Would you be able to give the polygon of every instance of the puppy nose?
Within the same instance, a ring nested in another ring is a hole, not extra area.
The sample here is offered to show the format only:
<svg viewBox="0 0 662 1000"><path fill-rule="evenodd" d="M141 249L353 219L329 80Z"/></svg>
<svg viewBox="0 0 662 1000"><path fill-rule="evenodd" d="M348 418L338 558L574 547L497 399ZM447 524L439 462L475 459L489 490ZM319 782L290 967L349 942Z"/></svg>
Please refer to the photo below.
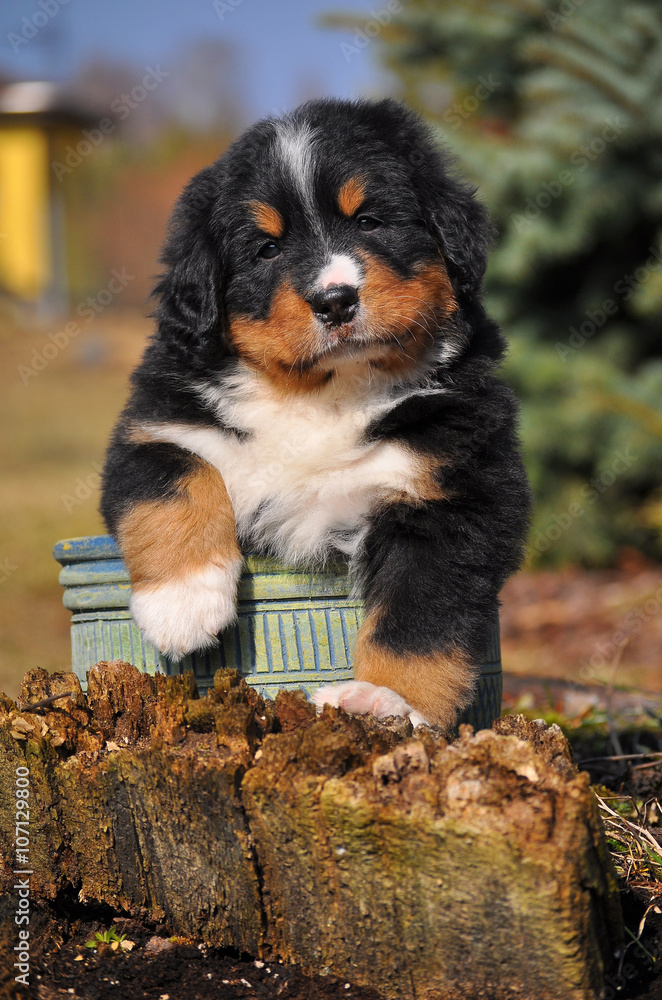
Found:
<svg viewBox="0 0 662 1000"><path fill-rule="evenodd" d="M348 322L352 319L357 309L359 299L358 291L354 286L346 284L331 285L313 295L309 300L312 309L316 316L326 325L333 326Z"/></svg>

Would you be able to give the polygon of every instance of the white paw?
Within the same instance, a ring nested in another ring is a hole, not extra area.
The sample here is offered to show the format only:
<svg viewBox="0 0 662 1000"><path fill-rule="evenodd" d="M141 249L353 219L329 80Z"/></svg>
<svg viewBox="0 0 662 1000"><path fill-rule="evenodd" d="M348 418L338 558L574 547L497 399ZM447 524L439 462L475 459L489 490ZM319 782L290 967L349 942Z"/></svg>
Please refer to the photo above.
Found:
<svg viewBox="0 0 662 1000"><path fill-rule="evenodd" d="M130 606L132 617L148 641L171 658L178 659L190 652L216 644L216 635L236 618L236 589L241 569L241 560L235 560L224 567L213 565L185 577L158 584L147 583L136 586L133 591Z"/></svg>
<svg viewBox="0 0 662 1000"><path fill-rule="evenodd" d="M378 718L390 716L399 716L408 717L414 726L426 724L426 720L407 703L404 698L391 689L383 686L377 686L365 681L348 681L322 687L316 690L311 697L312 702L321 709L324 704L340 707L350 713L359 714L371 714Z"/></svg>

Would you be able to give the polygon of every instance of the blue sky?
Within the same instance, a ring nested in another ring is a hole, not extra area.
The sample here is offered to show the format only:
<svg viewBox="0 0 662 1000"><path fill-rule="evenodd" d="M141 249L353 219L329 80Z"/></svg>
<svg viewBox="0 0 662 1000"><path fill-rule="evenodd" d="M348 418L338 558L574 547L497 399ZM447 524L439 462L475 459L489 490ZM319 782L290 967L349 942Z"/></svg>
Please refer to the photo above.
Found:
<svg viewBox="0 0 662 1000"><path fill-rule="evenodd" d="M185 53L201 41L221 40L233 47L237 55L236 83L250 118L294 106L302 97L323 94L339 96L377 95L384 92L387 77L379 70L377 48L373 43L348 57L341 44L352 43L352 34L323 28L316 22L321 14L339 10L370 20L370 7L380 10L387 5L358 0L312 0L303 2L276 0L217 0L218 12L212 0L70 0L60 7L61 0L3 0L0 10L0 72L24 78L67 79L95 58L140 68L156 63L175 72ZM24 35L32 33L36 24L35 35L23 44Z"/></svg>

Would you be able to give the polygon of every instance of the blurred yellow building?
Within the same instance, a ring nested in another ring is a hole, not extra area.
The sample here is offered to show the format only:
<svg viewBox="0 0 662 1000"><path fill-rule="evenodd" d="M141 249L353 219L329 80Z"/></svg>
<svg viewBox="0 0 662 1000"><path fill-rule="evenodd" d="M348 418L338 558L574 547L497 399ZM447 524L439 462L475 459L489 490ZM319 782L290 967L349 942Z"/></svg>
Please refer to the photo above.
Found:
<svg viewBox="0 0 662 1000"><path fill-rule="evenodd" d="M66 308L68 300L67 235L66 206L62 191L54 182L52 166L59 154L91 119L90 114L59 100L56 85L46 82L32 81L8 84L0 89L0 292L22 302L35 303L47 311Z"/></svg>

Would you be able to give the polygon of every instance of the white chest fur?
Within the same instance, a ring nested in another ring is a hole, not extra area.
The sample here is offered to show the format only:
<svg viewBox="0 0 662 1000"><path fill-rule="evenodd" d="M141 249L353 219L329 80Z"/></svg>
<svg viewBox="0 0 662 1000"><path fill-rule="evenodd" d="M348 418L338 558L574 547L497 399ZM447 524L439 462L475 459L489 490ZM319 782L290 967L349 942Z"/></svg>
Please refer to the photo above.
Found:
<svg viewBox="0 0 662 1000"><path fill-rule="evenodd" d="M370 422L396 404L392 396L376 387L357 390L343 385L314 394L284 396L253 371L242 366L230 382L206 394L207 401L213 401L222 421L246 433L245 438L223 430L180 424L152 424L144 428L152 439L170 441L198 455L217 468L222 475L234 509L238 532L244 542L265 545L287 563L323 561L335 547L351 555L359 544L371 510L380 498L392 493L416 496L416 482L420 475L420 462L414 452L400 444L386 441L362 442L363 433Z"/></svg>

